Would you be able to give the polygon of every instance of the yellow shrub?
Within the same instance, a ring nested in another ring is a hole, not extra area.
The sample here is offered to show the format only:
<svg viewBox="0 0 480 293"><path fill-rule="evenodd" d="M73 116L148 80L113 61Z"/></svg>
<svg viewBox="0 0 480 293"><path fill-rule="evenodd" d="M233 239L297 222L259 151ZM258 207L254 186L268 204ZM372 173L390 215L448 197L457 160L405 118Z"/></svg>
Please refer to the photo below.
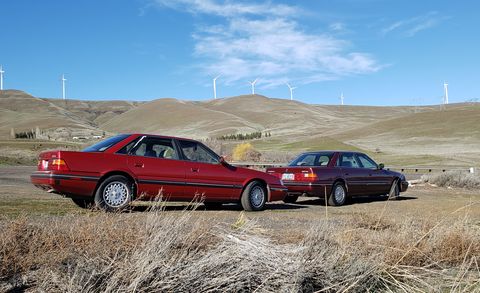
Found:
<svg viewBox="0 0 480 293"><path fill-rule="evenodd" d="M232 157L234 161L241 161L246 160L248 152L252 150L253 150L253 146L249 143L242 143L238 145L233 149Z"/></svg>

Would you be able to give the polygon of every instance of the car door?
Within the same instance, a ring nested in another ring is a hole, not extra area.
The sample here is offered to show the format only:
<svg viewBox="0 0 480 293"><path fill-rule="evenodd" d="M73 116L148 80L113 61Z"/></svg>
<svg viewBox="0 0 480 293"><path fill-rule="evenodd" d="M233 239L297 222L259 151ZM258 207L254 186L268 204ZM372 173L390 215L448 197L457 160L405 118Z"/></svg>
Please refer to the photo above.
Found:
<svg viewBox="0 0 480 293"><path fill-rule="evenodd" d="M143 196L148 198L152 198L160 195L171 200L182 200L185 196L184 188L185 180L185 162L179 159L179 154L172 139L168 138L155 137L144 137L130 152L128 158L128 168L136 175L138 182L139 196Z"/></svg>
<svg viewBox="0 0 480 293"><path fill-rule="evenodd" d="M385 170L379 169L377 164L371 158L364 154L357 154L358 159L363 168L365 169L368 174L368 180L369 190L371 194L384 194L388 192L390 187L390 182L391 178L390 177Z"/></svg>
<svg viewBox="0 0 480 293"><path fill-rule="evenodd" d="M230 200L237 197L242 187L242 178L239 178L235 171L236 168L221 163L218 155L199 142L187 140L178 140L179 148L185 161L185 167L186 173L185 177L186 183L185 190L186 196L190 196L192 199L196 196L204 196L206 201L221 201Z"/></svg>
<svg viewBox="0 0 480 293"><path fill-rule="evenodd" d="M354 153L341 153L337 161L337 166L341 168L341 172L343 177L346 181L348 187L348 191L349 195L360 195L365 194L366 189L365 178L366 175L364 171L360 166L356 157Z"/></svg>

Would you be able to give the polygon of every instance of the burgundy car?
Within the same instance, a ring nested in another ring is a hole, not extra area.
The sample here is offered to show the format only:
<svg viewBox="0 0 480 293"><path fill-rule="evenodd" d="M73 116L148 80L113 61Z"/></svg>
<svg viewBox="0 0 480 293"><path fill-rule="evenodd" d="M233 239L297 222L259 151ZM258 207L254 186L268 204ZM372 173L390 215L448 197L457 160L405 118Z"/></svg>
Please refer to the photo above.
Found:
<svg viewBox="0 0 480 293"><path fill-rule="evenodd" d="M343 151L320 151L316 152L310 152L301 154L286 167L276 168L268 168L267 172L280 178L288 189L288 194L284 201L290 203L297 201L299 195L322 197L328 197L328 204L335 206L343 205L349 196L372 195L384 195L391 194L396 197L402 192L406 191L408 187L408 183L403 174L396 172L384 169L382 164L378 164L365 154L357 152Z"/></svg>
<svg viewBox="0 0 480 293"><path fill-rule="evenodd" d="M244 210L255 211L264 209L266 202L271 201L283 200L287 190L279 178L259 171L232 166L202 143L189 139L154 135L134 134L122 134L102 141L81 151L49 151L41 153L39 157L38 170L31 175L31 182L39 188L69 197L79 206L86 207L93 205L108 211L123 210L133 199L150 200L162 195L163 199L173 201L191 201L196 197L203 197L206 206L219 206L223 203L240 202Z"/></svg>

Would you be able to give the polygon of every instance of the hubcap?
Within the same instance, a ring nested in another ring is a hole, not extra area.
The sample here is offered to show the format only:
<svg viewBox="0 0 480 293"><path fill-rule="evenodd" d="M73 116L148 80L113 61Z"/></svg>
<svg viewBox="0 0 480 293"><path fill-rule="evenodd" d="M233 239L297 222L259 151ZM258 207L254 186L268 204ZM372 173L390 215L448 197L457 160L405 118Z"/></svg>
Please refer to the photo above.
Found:
<svg viewBox="0 0 480 293"><path fill-rule="evenodd" d="M103 194L103 198L105 203L111 207L119 207L123 205L127 202L129 194L128 188L126 184L122 182L110 182L105 188Z"/></svg>
<svg viewBox="0 0 480 293"><path fill-rule="evenodd" d="M344 200L345 196L345 192L342 186L337 186L335 189L335 191L334 196L337 203L342 203Z"/></svg>
<svg viewBox="0 0 480 293"><path fill-rule="evenodd" d="M264 190L263 188L259 186L255 186L251 191L251 202L253 206L258 207L262 206L263 202L264 204L265 196Z"/></svg>

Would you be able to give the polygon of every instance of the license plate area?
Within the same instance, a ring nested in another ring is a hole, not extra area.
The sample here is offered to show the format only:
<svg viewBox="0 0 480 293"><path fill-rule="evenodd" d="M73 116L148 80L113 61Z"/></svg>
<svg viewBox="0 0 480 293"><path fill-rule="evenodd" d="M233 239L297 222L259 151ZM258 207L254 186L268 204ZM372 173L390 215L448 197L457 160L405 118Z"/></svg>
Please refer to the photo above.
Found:
<svg viewBox="0 0 480 293"><path fill-rule="evenodd" d="M294 180L295 178L294 174L292 173L283 173L282 176L282 180Z"/></svg>

